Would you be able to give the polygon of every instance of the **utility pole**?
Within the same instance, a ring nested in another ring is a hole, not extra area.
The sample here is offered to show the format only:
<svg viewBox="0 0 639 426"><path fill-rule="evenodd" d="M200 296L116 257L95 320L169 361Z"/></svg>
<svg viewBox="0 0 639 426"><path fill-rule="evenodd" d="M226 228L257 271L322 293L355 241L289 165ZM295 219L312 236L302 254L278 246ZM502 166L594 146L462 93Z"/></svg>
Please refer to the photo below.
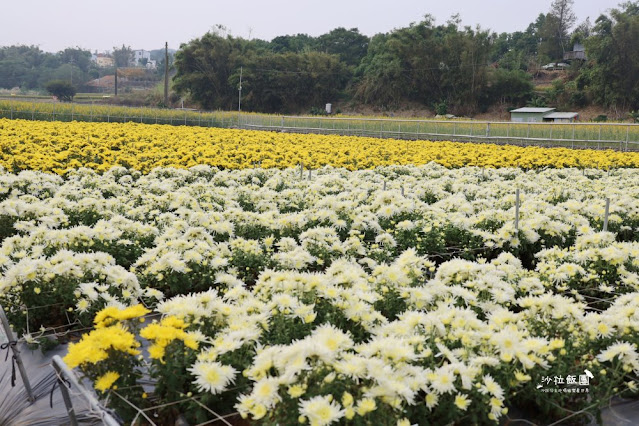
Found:
<svg viewBox="0 0 639 426"><path fill-rule="evenodd" d="M241 101L242 85L242 81L243 67L241 67L240 74L240 78L238 92L239 90L238 99L238 127L240 126L241 116Z"/></svg>
<svg viewBox="0 0 639 426"><path fill-rule="evenodd" d="M238 113L241 112L241 99L242 85L242 81L243 67L241 67L240 76L239 86L238 105Z"/></svg>
<svg viewBox="0 0 639 426"><path fill-rule="evenodd" d="M115 76L114 80L115 88L115 95L117 98L118 92L118 69L117 64L116 62L115 69Z"/></svg>
<svg viewBox="0 0 639 426"><path fill-rule="evenodd" d="M166 42L165 45L165 54L164 87L164 103L165 107L168 107L168 103L169 73L169 65L168 46L168 42Z"/></svg>

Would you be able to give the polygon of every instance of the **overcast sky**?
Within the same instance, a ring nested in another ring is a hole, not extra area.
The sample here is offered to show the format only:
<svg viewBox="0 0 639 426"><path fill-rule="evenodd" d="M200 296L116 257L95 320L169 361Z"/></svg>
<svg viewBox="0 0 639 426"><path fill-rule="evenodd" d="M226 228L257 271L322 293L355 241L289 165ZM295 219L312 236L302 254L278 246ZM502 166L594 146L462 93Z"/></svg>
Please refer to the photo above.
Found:
<svg viewBox="0 0 639 426"><path fill-rule="evenodd" d="M86 49L104 51L123 44L136 49L154 49L163 47L167 40L171 49L200 36L219 24L225 26L233 36L270 40L279 35L303 33L317 36L338 27L359 28L360 32L369 36L407 26L412 22L419 22L425 14L434 15L437 24L444 24L454 12L461 15L463 25L479 26L497 32L523 31L538 15L549 11L552 0L523 1L519 0L294 0L242 0L233 1L193 0L167 1L133 0L19 0L3 2L0 30L0 45L24 44L40 46L42 50L55 52L65 48L78 46ZM622 0L575 0L574 9L579 23L589 17L592 24L600 14L617 6Z"/></svg>

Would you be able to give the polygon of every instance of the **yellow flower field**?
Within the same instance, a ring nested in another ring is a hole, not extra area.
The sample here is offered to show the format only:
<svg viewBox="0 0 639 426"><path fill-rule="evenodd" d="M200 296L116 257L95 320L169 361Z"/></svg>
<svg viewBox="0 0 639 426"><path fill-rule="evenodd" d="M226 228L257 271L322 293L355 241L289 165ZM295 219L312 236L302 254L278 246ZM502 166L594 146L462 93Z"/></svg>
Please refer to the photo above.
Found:
<svg viewBox="0 0 639 426"><path fill-rule="evenodd" d="M566 167L611 168L639 166L639 153L530 147L465 143L418 141L285 133L274 133L228 129L136 124L71 122L67 123L0 119L0 165L10 171L37 170L62 174L71 169L86 167L103 172L119 165L147 172L156 167L174 167L187 168L202 164L228 169L250 168L258 161L263 168L286 168L303 163L305 167L316 168L327 165L355 170L391 165L418 165L434 162L452 168L467 166L494 167L520 167L526 169L549 167Z"/></svg>

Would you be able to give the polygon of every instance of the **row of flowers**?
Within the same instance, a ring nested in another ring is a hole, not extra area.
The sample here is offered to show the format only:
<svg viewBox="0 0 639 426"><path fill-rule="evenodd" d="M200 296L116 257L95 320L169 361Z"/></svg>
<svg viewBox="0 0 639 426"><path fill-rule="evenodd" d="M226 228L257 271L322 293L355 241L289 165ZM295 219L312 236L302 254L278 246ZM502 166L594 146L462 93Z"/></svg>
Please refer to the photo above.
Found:
<svg viewBox="0 0 639 426"><path fill-rule="evenodd" d="M585 304L555 293L507 253L488 263L454 260L443 263L431 279L427 279L430 261L409 250L387 267L403 271L404 285L388 280L372 280L361 265L346 259L337 260L324 274L267 270L251 289L230 274L219 274L219 289L173 297L160 303L155 309L163 318L141 325L137 316L147 312L137 306L119 309L112 306L96 314L96 329L71 346L65 361L94 380L96 388L103 393L115 391L142 409L182 401L182 405L158 412L171 420L180 410L188 414L189 420L200 422L212 418L198 402L223 415L236 410L244 417L268 424L344 424L493 423L508 414L509 407L522 406L537 409L538 421L547 422L580 410L595 413L614 395L633 395L637 389L636 374L639 369L637 291L618 297L604 311L588 311ZM142 385L141 371L147 371L155 381L153 393ZM569 377L593 376L588 382L570 385ZM119 412L126 416L128 403L116 403ZM545 393L552 388L563 393Z"/></svg>
<svg viewBox="0 0 639 426"><path fill-rule="evenodd" d="M111 290L118 285L129 298L171 296L216 287L217 273L231 273L251 286L265 269L322 272L341 256L355 259L369 271L410 249L427 256L434 265L454 258L491 260L503 252L514 253L528 270L533 268L566 293L581 288L595 306L612 291L632 291L637 283L636 245L639 216L638 185L632 170L616 170L612 175L590 169L587 174L573 169L522 172L516 169L481 170L470 168L451 170L432 164L421 167L393 167L357 172L326 168L301 181L294 170L264 170L222 171L202 165L189 170L157 169L147 175L117 167L102 175L87 169L76 170L65 178L37 172L1 173L0 214L0 268L3 272L0 290L14 306L33 306L53 288L82 313L95 313L95 288ZM19 330L39 329L41 318L50 321L49 311L31 312L28 317L22 309L24 319L14 321ZM67 292L63 284L71 277L82 277L86 285L76 292ZM596 234L604 225L605 197L611 197L607 227L614 234ZM515 226L515 185L521 189L518 230ZM591 246L574 244L579 236L595 235ZM24 282L33 283L38 291L24 291ZM68 312L59 312L60 322L70 317Z"/></svg>
<svg viewBox="0 0 639 426"><path fill-rule="evenodd" d="M63 177L39 172L0 173L0 300L17 332L30 342L51 342L47 336L94 325L96 329L71 346L66 362L92 378L98 391L116 392L138 406L149 407L184 400L177 408L201 423L212 416L202 405L219 413L238 410L243 416L267 423L342 423L493 422L507 415L509 406L535 406L546 420L584 409L596 412L611 396L636 390L639 288L638 185L636 170L594 170L448 169L432 163L425 166L394 166L363 171L323 168L301 178L297 169L249 169L232 171L202 166L187 169L157 168L147 174L116 167L102 174L88 169L73 170ZM547 380L583 375L588 369L591 386L560 385L561 396L547 394ZM606 197L610 199L608 232L602 232ZM520 189L519 221L515 229L515 187ZM143 370L156 380L153 390L144 387ZM123 402L117 409L124 416L135 416ZM151 311L161 318L141 323ZM177 413L168 408L162 414L171 419Z"/></svg>
<svg viewBox="0 0 639 426"><path fill-rule="evenodd" d="M483 167L521 167L527 169L550 167L555 168L572 167L610 169L639 166L639 153L531 147L466 143L396 140L328 135L308 135L285 133L268 133L231 129L135 124L70 122L66 123L0 119L0 165L11 171L38 170L62 174L79 167L87 167L104 172L115 166L122 166L148 172L157 167L171 167L186 168L202 164L229 169L241 169L253 167L258 164L265 168L279 168L294 167L301 163L308 168L316 169L327 165L354 170L401 164L423 165L432 161L448 167L478 166Z"/></svg>

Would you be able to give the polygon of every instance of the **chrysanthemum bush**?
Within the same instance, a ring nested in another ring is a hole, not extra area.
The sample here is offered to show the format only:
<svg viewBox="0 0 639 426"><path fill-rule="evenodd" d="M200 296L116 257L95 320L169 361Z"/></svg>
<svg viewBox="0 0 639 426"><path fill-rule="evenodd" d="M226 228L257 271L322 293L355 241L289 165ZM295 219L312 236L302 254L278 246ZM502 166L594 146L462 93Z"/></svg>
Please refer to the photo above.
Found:
<svg viewBox="0 0 639 426"><path fill-rule="evenodd" d="M171 421L182 411L194 424L215 418L203 405L220 414L235 412L258 424L298 424L496 423L514 407L530 407L543 423L583 410L595 413L614 395L632 395L637 388L639 330L637 253L639 181L635 170L590 170L448 169L434 164L420 167L390 167L358 172L327 168L300 179L298 170L220 170L202 165L189 170L157 169L147 175L117 167L101 175L84 168L61 178L33 172L24 175L0 174L10 187L0 204L1 217L6 219L0 254L0 304L23 307L9 312L19 334L27 332L25 310L35 313L38 306L60 304L63 322L79 317L86 326L97 312L96 329L69 349L72 360L79 344L103 333L126 336L130 351L110 348L98 362L71 363L93 380L97 389L114 402L123 397L146 409L157 405L159 417ZM142 324L122 313L142 300L160 317ZM601 232L606 198L610 198L609 232ZM515 187L521 190L520 218L515 229ZM589 387L565 380L587 374ZM28 328L52 327L44 316ZM548 392L551 387L569 391Z"/></svg>
<svg viewBox="0 0 639 426"><path fill-rule="evenodd" d="M173 317L164 317L141 328L144 318L150 311L141 305L134 305L126 308L107 307L97 313L94 320L95 329L83 336L79 342L70 344L68 353L63 360L72 368L79 367L89 379L93 380L94 388L103 395L110 390L122 392L112 399L112 404L126 419L138 414L135 407L142 408L147 406L147 395L143 386L139 384L144 372L152 377L160 376L163 378L155 388L156 395L166 401L172 401L174 397L184 386L179 386L185 379L186 360L194 361L192 351L198 348L198 334L184 331L187 325L183 320ZM149 341L147 362L143 358L139 336Z"/></svg>
<svg viewBox="0 0 639 426"><path fill-rule="evenodd" d="M425 164L432 161L448 167L478 166L483 167L519 167L527 169L546 167L595 167L599 168L638 167L639 153L607 150L577 150L566 148L527 147L443 141L416 140L412 141L350 136L264 132L234 129L152 125L136 123L39 122L35 121L0 119L0 165L15 172L27 169L46 171L62 174L81 167L87 167L104 172L115 166L121 165L148 173L157 166L185 168L203 164L230 169L244 169L259 164L265 168L281 168L298 166L300 162L315 169L325 166L343 167L353 170L400 164ZM626 138L625 134L614 137Z"/></svg>
<svg viewBox="0 0 639 426"><path fill-rule="evenodd" d="M57 334L62 334L74 328L82 328L90 326L93 315L104 306L111 305L125 306L142 300L155 301L163 295L155 289L142 289L139 284L135 275L115 263L114 259L106 253L77 253L65 250L61 250L50 256L42 255L43 246L32 246L36 253L12 252L7 258L7 265L2 272L0 279L0 302L3 306L13 328L29 342Z"/></svg>

